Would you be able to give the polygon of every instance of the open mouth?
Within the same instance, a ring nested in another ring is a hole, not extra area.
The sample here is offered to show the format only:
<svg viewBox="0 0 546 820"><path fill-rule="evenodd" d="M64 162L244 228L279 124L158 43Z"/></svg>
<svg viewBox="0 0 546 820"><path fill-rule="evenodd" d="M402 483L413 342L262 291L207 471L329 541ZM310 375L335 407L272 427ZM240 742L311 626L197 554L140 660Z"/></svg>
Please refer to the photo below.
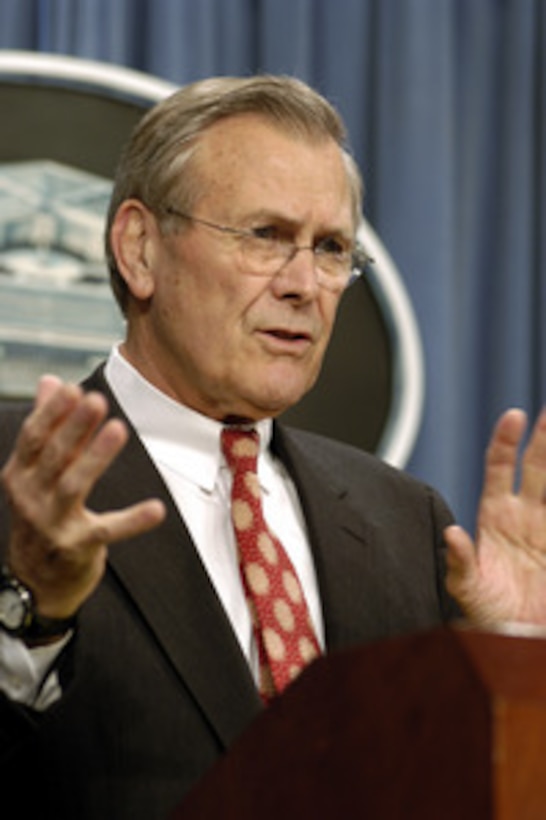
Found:
<svg viewBox="0 0 546 820"><path fill-rule="evenodd" d="M279 329L274 329L266 331L268 335L283 341L293 342L304 341L310 341L310 335L304 332L290 331Z"/></svg>

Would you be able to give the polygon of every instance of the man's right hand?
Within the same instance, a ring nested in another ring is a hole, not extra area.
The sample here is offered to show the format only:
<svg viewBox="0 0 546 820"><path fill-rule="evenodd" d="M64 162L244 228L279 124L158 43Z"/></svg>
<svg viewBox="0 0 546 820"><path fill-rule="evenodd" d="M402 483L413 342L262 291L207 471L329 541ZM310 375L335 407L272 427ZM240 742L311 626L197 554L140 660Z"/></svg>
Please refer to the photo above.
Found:
<svg viewBox="0 0 546 820"><path fill-rule="evenodd" d="M125 445L128 435L126 427L120 419L106 419L108 411L106 399L100 393L85 393L79 386L63 383L55 376L45 376L40 380L34 409L24 422L13 451L0 474L11 512L11 530L6 559L11 572L33 592L37 611L47 618L67 618L72 616L98 585L105 568L108 545L153 528L163 520L166 511L161 501L150 499L125 509L98 514L86 507L86 500L93 487Z"/></svg>

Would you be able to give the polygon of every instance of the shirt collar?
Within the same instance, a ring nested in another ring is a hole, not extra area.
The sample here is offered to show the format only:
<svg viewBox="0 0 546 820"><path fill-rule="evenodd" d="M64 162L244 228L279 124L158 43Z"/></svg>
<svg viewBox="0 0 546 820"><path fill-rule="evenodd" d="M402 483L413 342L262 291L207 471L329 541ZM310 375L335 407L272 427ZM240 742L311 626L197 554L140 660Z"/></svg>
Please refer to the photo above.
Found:
<svg viewBox="0 0 546 820"><path fill-rule="evenodd" d="M220 447L220 435L223 427L222 423L201 414L178 402L159 390L144 378L122 355L116 346L111 353L105 368L105 376L117 400L145 445L155 460L208 492L212 492L216 483L219 471L224 462ZM260 436L260 454L268 453L272 430L272 419L265 419L254 424Z"/></svg>

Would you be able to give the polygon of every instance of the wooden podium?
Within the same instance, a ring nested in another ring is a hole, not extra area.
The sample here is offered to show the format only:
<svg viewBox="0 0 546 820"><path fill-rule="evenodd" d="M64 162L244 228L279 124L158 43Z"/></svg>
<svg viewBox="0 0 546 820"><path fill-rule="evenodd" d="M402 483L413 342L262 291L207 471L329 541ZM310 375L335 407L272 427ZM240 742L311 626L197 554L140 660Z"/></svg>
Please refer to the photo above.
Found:
<svg viewBox="0 0 546 820"><path fill-rule="evenodd" d="M181 805L174 816L177 820L281 820L396 820L544 820L546 816L546 639L502 633L486 634L457 627L383 642L319 659L258 718Z"/></svg>

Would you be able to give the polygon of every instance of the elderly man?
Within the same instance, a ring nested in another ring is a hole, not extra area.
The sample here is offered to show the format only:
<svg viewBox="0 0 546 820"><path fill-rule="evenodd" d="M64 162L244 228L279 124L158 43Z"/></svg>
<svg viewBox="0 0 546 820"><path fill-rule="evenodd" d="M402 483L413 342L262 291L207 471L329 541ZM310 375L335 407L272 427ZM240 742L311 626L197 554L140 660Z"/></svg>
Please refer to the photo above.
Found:
<svg viewBox="0 0 546 820"><path fill-rule="evenodd" d="M113 289L127 322L126 339L82 386L64 385L52 376L41 379L34 408L5 410L0 428L0 452L7 503L0 516L4 567L0 595L0 744L4 782L29 784L16 794L43 818L163 818L272 697L276 696L318 653L444 623L458 611L445 586L446 545L449 568L447 587L467 616L483 623L506 619L546 622L543 562L545 538L546 415L539 420L525 454L519 495L513 493L517 449L525 422L521 413L510 410L500 421L490 447L476 544L455 525L438 494L362 451L278 424L274 417L299 400L317 378L342 293L359 267L355 236L361 210L359 173L344 146L344 130L337 114L324 99L297 80L264 76L246 79L218 78L184 88L151 110L136 129L119 164L109 217L107 249Z"/></svg>

